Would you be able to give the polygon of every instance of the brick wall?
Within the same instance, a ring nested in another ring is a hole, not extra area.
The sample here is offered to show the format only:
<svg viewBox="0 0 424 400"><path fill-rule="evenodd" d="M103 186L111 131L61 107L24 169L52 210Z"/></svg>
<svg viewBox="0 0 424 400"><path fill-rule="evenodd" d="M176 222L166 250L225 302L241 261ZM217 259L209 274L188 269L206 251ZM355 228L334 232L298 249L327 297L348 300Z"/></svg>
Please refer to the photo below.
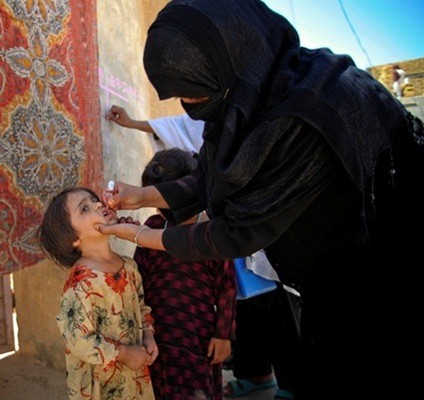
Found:
<svg viewBox="0 0 424 400"><path fill-rule="evenodd" d="M393 80L392 73L392 65L398 64L406 73L405 77L409 79L409 84L405 85L403 92L403 97L424 96L424 58L419 58L410 60L395 62L388 64L372 67L367 70L390 90L392 91Z"/></svg>

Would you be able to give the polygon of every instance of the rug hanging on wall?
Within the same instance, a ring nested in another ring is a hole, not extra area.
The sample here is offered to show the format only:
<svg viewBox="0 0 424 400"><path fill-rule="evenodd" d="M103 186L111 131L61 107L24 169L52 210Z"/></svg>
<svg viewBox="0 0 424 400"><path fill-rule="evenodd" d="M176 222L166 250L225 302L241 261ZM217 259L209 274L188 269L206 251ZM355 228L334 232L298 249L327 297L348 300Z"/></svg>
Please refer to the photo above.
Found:
<svg viewBox="0 0 424 400"><path fill-rule="evenodd" d="M54 195L66 187L77 186L87 186L99 192L102 182L102 158L101 149L97 38L96 23L96 2L92 0L77 1L67 0L3 0L0 5L0 260L0 274L8 273L34 265L44 257L37 244L36 233L46 206Z"/></svg>

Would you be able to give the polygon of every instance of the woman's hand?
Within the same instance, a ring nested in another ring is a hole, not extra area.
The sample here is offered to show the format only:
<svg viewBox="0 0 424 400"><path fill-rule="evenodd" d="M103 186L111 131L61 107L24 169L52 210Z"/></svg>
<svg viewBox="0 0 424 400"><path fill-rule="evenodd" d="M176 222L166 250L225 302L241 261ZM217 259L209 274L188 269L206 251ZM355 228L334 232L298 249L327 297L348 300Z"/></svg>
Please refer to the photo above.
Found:
<svg viewBox="0 0 424 400"><path fill-rule="evenodd" d="M118 218L117 223L120 224L126 223L131 224L140 225L140 221L139 220L135 220L130 216L126 217L122 216Z"/></svg>
<svg viewBox="0 0 424 400"><path fill-rule="evenodd" d="M94 226L99 232L105 235L113 235L121 239L135 243L139 246L146 247L158 250L165 250L162 240L163 229L152 229L146 225L138 225L134 223L119 223L111 225L98 224Z"/></svg>
<svg viewBox="0 0 424 400"><path fill-rule="evenodd" d="M126 184L119 181L114 181L114 188L112 192L103 189L102 198L105 205L109 208L115 211L125 209L137 209L143 207L147 207L168 208L168 205L158 190L153 186L142 187Z"/></svg>
<svg viewBox="0 0 424 400"><path fill-rule="evenodd" d="M127 184L123 183L124 182L115 181L114 188L112 192L103 189L102 198L107 207L115 211L121 209L137 209L142 206L143 190L141 187Z"/></svg>
<svg viewBox="0 0 424 400"><path fill-rule="evenodd" d="M99 232L105 235L113 235L121 239L133 242L136 235L143 225L132 223L118 223L111 225L97 224L95 227ZM145 228L149 229L146 225Z"/></svg>

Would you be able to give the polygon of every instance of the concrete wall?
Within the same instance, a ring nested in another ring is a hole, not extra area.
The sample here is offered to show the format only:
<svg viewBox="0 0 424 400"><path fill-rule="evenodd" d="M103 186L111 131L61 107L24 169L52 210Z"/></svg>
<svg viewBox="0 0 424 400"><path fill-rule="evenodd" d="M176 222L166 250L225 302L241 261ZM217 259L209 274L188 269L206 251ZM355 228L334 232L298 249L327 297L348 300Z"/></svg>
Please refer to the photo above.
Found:
<svg viewBox="0 0 424 400"><path fill-rule="evenodd" d="M52 367L58 369L64 368L64 351L63 342L56 324L55 317L59 310L59 301L62 287L66 276L65 271L50 262L44 261L35 266L13 273L14 288L18 329L19 351L32 356Z"/></svg>
<svg viewBox="0 0 424 400"><path fill-rule="evenodd" d="M176 100L160 102L144 71L142 56L148 28L155 18L158 11L168 2L164 0L114 0L105 7L105 2L98 2L98 43L99 47L101 124L103 148L105 185L108 180L121 180L130 184L139 185L144 167L153 155L155 148L152 136L137 130L123 128L116 124L105 120L104 116L113 104L124 107L132 118L143 120L165 115L177 114L184 111ZM112 246L119 252L132 255L134 251L134 244L112 238ZM119 215L130 215L143 222L154 210L149 208L132 212L120 212Z"/></svg>
<svg viewBox="0 0 424 400"><path fill-rule="evenodd" d="M104 180L117 179L134 184L139 184L141 172L153 153L152 143L147 134L119 127L104 120L104 115L113 103L125 107L133 118L143 119L183 112L178 103L173 100L159 103L155 92L145 76L142 61L143 46L146 38L147 29L159 10L166 4L167 0L97 0L100 79L100 94L101 116L102 144L104 163ZM64 369L64 347L55 320L59 307L59 301L66 274L61 268L48 261L43 261L37 265L17 272L13 274L20 351L32 356L57 369ZM135 246L112 238L112 245L116 250L132 256ZM148 209L141 212L133 212L135 217L144 220L153 210Z"/></svg>
<svg viewBox="0 0 424 400"><path fill-rule="evenodd" d="M416 96L412 97L405 97L401 98L401 101L406 108L406 109L419 118L423 121L424 121L424 96Z"/></svg>

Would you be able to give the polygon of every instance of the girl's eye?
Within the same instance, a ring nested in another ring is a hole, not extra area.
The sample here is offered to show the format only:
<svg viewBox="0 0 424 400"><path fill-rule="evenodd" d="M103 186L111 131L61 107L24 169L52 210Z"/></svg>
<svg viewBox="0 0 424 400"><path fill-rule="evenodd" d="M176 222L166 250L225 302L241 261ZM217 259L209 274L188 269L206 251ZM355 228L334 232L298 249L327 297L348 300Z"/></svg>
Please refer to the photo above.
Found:
<svg viewBox="0 0 424 400"><path fill-rule="evenodd" d="M88 209L89 209L87 205L86 205L82 207L81 211L84 212L88 211Z"/></svg>

